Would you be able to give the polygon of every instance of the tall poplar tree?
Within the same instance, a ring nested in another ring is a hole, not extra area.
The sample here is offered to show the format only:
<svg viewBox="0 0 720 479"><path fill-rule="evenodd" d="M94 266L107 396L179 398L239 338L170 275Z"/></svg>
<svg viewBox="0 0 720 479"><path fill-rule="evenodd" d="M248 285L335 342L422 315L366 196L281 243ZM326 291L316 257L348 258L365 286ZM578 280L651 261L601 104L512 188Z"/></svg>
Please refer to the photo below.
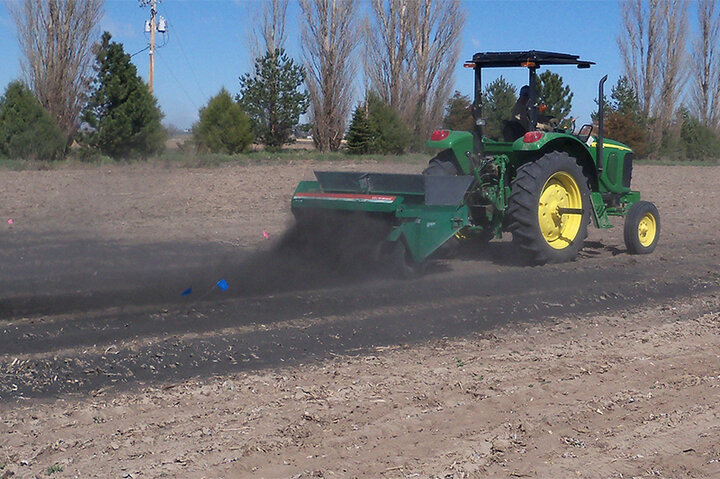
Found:
<svg viewBox="0 0 720 479"><path fill-rule="evenodd" d="M78 127L80 114L87 97L93 57L92 46L98 35L97 26L101 19L104 0L15 0L5 2L15 24L22 56L21 66L28 86L41 104L54 118L70 146Z"/></svg>

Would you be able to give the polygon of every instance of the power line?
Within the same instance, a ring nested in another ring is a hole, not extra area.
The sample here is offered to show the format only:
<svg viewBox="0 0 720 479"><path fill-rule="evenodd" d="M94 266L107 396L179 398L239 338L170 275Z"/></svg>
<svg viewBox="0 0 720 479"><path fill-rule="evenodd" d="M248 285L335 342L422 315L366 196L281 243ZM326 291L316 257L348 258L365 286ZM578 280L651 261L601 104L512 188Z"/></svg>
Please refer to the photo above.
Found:
<svg viewBox="0 0 720 479"><path fill-rule="evenodd" d="M150 47L149 45L144 48L130 55L131 58L145 51L147 51Z"/></svg>
<svg viewBox="0 0 720 479"><path fill-rule="evenodd" d="M178 40L181 52L192 74L194 80L200 92L203 96L203 98L208 98L202 87L199 81L194 68L193 67L186 54L184 46L184 42L180 36L176 34L175 38ZM174 24L172 26L174 29Z"/></svg>
<svg viewBox="0 0 720 479"><path fill-rule="evenodd" d="M184 92L188 101L192 104L196 111L200 110L197 104L193 101L189 92L179 80L170 66L169 63L164 63L164 59L158 54L158 59L163 59L163 66L165 66L168 71L177 84Z"/></svg>

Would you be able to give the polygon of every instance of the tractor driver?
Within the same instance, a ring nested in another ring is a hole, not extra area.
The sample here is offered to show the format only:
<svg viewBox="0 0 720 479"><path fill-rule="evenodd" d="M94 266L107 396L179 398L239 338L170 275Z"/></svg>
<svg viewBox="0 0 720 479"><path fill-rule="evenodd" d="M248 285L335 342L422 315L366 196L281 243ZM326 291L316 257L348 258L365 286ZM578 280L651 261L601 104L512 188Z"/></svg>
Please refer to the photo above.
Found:
<svg viewBox="0 0 720 479"><path fill-rule="evenodd" d="M530 129L530 119L528 113L529 90L529 86L525 85L520 90L519 98L518 99L512 110L511 117L512 115L511 121L517 122L525 131L516 137L519 137ZM548 124L537 121L535 128L540 131L553 131L552 120ZM545 105L540 105L539 109L541 113L544 113L547 109ZM543 117L546 122L548 117Z"/></svg>
<svg viewBox="0 0 720 479"><path fill-rule="evenodd" d="M519 97L512 110L511 116L511 120L519 123L523 127L525 131L528 131L530 121L527 109L527 105L529 98L529 86L525 85L520 90Z"/></svg>

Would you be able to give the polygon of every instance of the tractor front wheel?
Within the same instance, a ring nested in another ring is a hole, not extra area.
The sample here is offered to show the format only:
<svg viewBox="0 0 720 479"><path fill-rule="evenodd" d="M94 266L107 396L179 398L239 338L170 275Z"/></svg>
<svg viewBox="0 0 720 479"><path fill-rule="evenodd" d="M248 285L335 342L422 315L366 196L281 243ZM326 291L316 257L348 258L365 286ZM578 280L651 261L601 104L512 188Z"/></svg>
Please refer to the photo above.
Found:
<svg viewBox="0 0 720 479"><path fill-rule="evenodd" d="M527 163L520 167L513 182L508 211L509 219L508 228L513 236L513 242L528 262L532 264L559 263L573 260L583 246L590 217L589 189L581 168L568 153L554 151L544 155L536 161Z"/></svg>
<svg viewBox="0 0 720 479"><path fill-rule="evenodd" d="M655 248L659 239L660 229L660 218L659 213L656 207L653 203L645 201L639 201L632 205L627 214L624 225L624 241L628 251L631 254L650 254Z"/></svg>

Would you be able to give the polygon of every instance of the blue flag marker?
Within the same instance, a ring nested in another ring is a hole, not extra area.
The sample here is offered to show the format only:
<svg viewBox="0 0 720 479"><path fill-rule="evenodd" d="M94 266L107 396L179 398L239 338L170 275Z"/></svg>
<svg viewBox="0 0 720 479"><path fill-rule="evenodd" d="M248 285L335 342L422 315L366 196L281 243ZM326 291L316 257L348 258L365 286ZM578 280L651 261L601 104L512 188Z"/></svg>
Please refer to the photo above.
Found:
<svg viewBox="0 0 720 479"><path fill-rule="evenodd" d="M191 294L192 292L192 288L188 288L188 289L182 292L181 295L182 296L187 296Z"/></svg>
<svg viewBox="0 0 720 479"><path fill-rule="evenodd" d="M222 279L217 282L217 286L222 290L227 290L229 286L226 280L224 279Z"/></svg>

